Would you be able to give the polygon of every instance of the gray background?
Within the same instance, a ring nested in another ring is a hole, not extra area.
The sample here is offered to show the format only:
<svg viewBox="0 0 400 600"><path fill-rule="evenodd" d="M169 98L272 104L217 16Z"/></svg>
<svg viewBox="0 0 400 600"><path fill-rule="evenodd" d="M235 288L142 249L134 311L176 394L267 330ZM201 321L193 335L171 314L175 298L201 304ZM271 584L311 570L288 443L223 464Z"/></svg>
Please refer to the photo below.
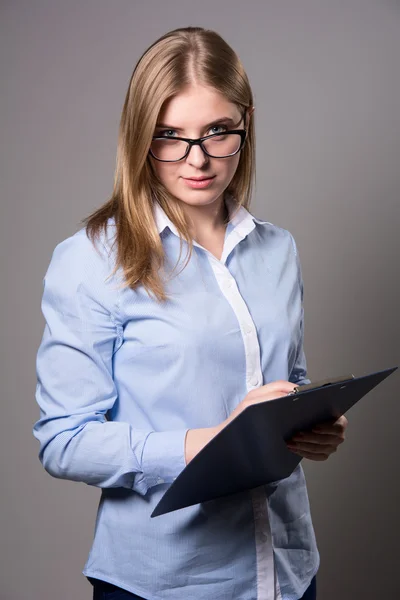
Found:
<svg viewBox="0 0 400 600"><path fill-rule="evenodd" d="M400 364L398 309L399 305L400 147L400 5L395 0L277 1L122 1L2 1L0 18L1 94L1 334L1 526L0 600L62 600L91 598L91 587L81 573L91 542L100 489L49 477L37 460L38 445L30 431L39 414L35 399L35 357L44 325L40 309L43 277L55 245L78 229L80 219L107 199L112 189L118 123L127 86L134 64L146 47L163 33L178 26L199 25L215 29L234 47L245 65L255 94L258 180L252 210L257 216L289 229L298 241L305 287L305 347L311 380L351 372L358 375ZM399 517L398 464L399 375L397 371L349 412L348 440L325 464L304 461L322 562L319 577L320 600L397 598Z"/></svg>

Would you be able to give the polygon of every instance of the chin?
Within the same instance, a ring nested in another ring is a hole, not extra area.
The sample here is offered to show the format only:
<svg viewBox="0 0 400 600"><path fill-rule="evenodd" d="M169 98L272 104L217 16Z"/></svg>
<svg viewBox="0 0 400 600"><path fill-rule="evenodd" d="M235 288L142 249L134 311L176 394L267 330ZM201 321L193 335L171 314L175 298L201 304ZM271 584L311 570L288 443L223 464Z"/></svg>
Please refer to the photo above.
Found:
<svg viewBox="0 0 400 600"><path fill-rule="evenodd" d="M175 190L170 189L174 196L183 202L189 203L202 201L207 204L216 200L221 197L224 192L226 188L219 186L217 187L211 186L208 188L203 189L185 188L183 191L182 188Z"/></svg>
<svg viewBox="0 0 400 600"><path fill-rule="evenodd" d="M208 205L213 203L217 201L221 196L222 192L215 194L215 192L211 193L211 191L207 192L198 190L194 190L187 194L183 197L179 195L174 196L183 203L195 206L198 205Z"/></svg>

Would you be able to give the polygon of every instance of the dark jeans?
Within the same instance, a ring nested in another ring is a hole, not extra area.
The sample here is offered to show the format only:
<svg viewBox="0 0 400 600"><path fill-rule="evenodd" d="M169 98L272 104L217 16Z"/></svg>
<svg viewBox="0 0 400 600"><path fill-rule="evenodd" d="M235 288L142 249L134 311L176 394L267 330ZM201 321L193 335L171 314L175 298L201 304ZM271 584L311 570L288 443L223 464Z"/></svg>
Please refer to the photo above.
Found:
<svg viewBox="0 0 400 600"><path fill-rule="evenodd" d="M87 577L93 586L93 600L145 600L145 599L111 584L100 580ZM316 600L316 578L314 577L309 587L300 600Z"/></svg>
<svg viewBox="0 0 400 600"><path fill-rule="evenodd" d="M87 577L87 578L93 586L93 600L145 600L143 598L107 582L98 579Z"/></svg>
<svg viewBox="0 0 400 600"><path fill-rule="evenodd" d="M316 591L317 593L316 584L316 577L314 577L311 582L310 585L300 600L316 600L317 596Z"/></svg>

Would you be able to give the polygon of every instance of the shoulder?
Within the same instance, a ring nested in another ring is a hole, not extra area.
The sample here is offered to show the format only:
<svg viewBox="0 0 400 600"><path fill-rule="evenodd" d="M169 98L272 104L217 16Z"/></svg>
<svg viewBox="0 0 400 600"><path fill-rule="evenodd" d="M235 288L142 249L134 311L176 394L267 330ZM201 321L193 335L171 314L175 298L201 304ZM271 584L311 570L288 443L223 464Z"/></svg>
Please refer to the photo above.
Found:
<svg viewBox="0 0 400 600"><path fill-rule="evenodd" d="M253 216L253 219L256 225L256 230L263 241L270 246L278 247L284 250L292 252L296 257L298 254L297 246L293 235L290 231L286 229L269 222L261 220Z"/></svg>
<svg viewBox="0 0 400 600"><path fill-rule="evenodd" d="M104 295L109 296L111 290L116 281L116 277L113 273L115 266L115 255L114 242L115 232L111 223L106 232L102 232L94 242L89 238L85 227L71 236L65 239L56 246L52 254L50 262L45 275L45 284L62 293L74 294L85 289L96 295Z"/></svg>
<svg viewBox="0 0 400 600"><path fill-rule="evenodd" d="M51 265L55 265L62 266L80 273L95 270L95 272L108 269L115 264L115 253L114 249L115 233L115 228L111 222L107 228L106 232L102 231L94 241L90 239L85 228L81 229L74 234L60 242L54 249L51 260Z"/></svg>

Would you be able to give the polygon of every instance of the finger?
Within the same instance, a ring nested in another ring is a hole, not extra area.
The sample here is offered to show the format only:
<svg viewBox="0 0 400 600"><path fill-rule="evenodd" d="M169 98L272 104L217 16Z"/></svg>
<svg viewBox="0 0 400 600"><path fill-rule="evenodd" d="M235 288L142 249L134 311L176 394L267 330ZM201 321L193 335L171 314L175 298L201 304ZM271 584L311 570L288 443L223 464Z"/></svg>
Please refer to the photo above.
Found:
<svg viewBox="0 0 400 600"><path fill-rule="evenodd" d="M248 404L255 404L263 402L269 400L267 401L273 400L277 398L284 397L286 396L286 394L281 392L275 392L272 394L268 394L264 393L262 396L261 394L258 396L248 397Z"/></svg>
<svg viewBox="0 0 400 600"><path fill-rule="evenodd" d="M348 422L347 418L343 415L342 415L336 419L332 419L331 421L325 423L327 424L329 423L335 427L346 427L348 423Z"/></svg>
<svg viewBox="0 0 400 600"><path fill-rule="evenodd" d="M312 428L313 432L324 434L330 434L337 433L341 434L345 432L348 423L347 419L344 421L340 420L333 422L327 422L316 425Z"/></svg>
<svg viewBox="0 0 400 600"><path fill-rule="evenodd" d="M334 441L336 443L342 443L346 438L345 434L343 430L337 431L334 430L316 431L313 428L312 435L318 436L317 440L318 439L320 443L330 442Z"/></svg>
<svg viewBox="0 0 400 600"><path fill-rule="evenodd" d="M337 434L327 434L311 433L299 433L293 436L290 441L293 442L305 442L320 445L336 445L341 443L344 441L343 437Z"/></svg>
<svg viewBox="0 0 400 600"><path fill-rule="evenodd" d="M343 414L335 423L335 425L339 425L340 426L345 430L348 425L348 420Z"/></svg>
<svg viewBox="0 0 400 600"><path fill-rule="evenodd" d="M270 386L284 392L293 391L297 386L293 383L289 381L285 380L278 380L276 381L271 383Z"/></svg>
<svg viewBox="0 0 400 600"><path fill-rule="evenodd" d="M263 395L272 393L277 392L283 393L285 395L294 390L296 386L292 383L288 381L283 380L279 380L256 388L249 393L253 394L255 396Z"/></svg>
<svg viewBox="0 0 400 600"><path fill-rule="evenodd" d="M324 445L312 443L302 442L298 442L294 444L287 444L288 448L292 450L311 453L314 454L318 454L323 453L328 455L332 453L337 451L337 445Z"/></svg>
<svg viewBox="0 0 400 600"><path fill-rule="evenodd" d="M297 452L293 450L292 451L293 453L310 460L319 461L324 461L328 459L329 455L319 453L321 454L302 452Z"/></svg>

